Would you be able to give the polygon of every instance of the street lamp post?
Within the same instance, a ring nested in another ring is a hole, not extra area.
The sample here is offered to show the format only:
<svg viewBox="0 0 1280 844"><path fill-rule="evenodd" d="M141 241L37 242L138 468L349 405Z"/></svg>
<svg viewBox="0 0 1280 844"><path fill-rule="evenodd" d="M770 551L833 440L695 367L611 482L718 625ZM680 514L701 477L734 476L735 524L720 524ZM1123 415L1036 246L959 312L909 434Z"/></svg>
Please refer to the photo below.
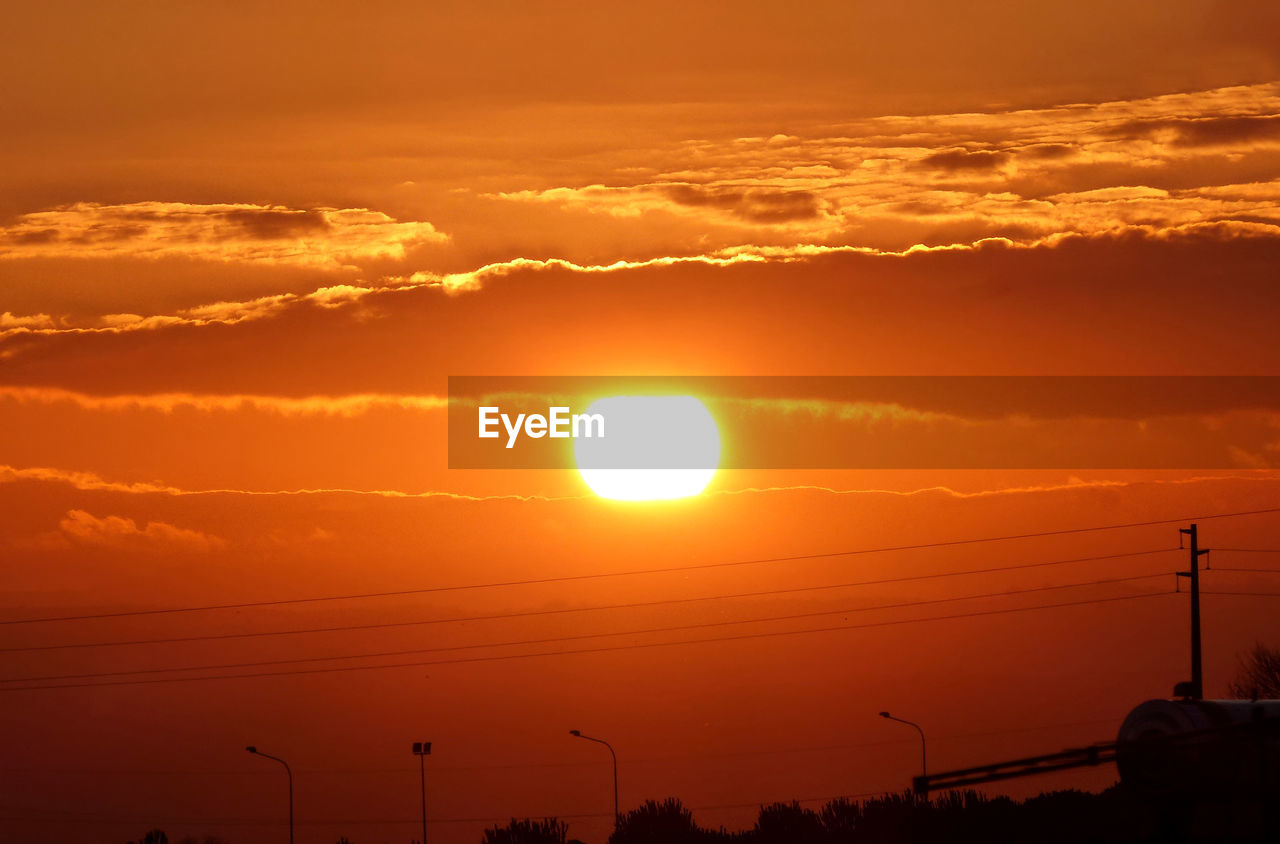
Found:
<svg viewBox="0 0 1280 844"><path fill-rule="evenodd" d="M256 755L276 761L284 766L288 777L289 833L289 838L290 844L294 843L294 823L293 800L293 783L291 770L287 762L277 757L261 752L254 746L249 746L245 748L247 752Z"/></svg>
<svg viewBox="0 0 1280 844"><path fill-rule="evenodd" d="M922 765L921 778L927 777L927 764L926 741L924 732L920 726L915 722L893 716L888 711L883 711L879 713L880 717L891 720L911 726L919 733L921 740Z"/></svg>
<svg viewBox="0 0 1280 844"><path fill-rule="evenodd" d="M569 731L570 735L576 737L604 745L609 751L611 755L613 764L613 774L615 830L616 832L619 816L618 789L618 770L616 753L610 744L605 740L585 735L576 729Z"/></svg>
<svg viewBox="0 0 1280 844"><path fill-rule="evenodd" d="M431 742L414 742L412 746L412 752L420 758L421 793L422 819L422 840L421 844L426 844L427 829L426 812L425 767L425 756L431 754Z"/></svg>

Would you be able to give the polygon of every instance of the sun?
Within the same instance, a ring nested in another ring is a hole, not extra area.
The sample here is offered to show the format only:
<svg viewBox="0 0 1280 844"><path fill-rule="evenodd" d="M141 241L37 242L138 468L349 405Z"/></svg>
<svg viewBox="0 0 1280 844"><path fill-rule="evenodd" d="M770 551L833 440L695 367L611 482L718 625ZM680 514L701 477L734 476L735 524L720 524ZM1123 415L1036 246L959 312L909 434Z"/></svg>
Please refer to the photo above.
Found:
<svg viewBox="0 0 1280 844"><path fill-rule="evenodd" d="M710 412L699 399L687 396L620 396L598 399L588 407L586 414L601 414L605 418L604 437L573 439L575 463L585 483L599 496L610 499L634 501L684 498L702 493L714 475L720 458L720 440L718 428Z"/></svg>

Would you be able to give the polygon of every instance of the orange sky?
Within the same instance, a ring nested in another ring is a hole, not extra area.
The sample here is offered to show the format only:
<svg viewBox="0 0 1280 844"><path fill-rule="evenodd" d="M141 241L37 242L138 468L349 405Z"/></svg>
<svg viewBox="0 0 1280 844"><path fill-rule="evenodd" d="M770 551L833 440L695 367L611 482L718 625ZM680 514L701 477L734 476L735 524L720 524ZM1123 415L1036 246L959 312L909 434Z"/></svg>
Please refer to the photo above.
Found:
<svg viewBox="0 0 1280 844"><path fill-rule="evenodd" d="M559 582L190 613L0 626L0 717L7 729L0 840L121 843L153 827L249 844L280 839L280 771L242 751L250 743L290 760L297 772L299 841L409 841L419 809L412 740L436 742L428 765L433 844L477 841L484 825L516 815L565 815L573 837L603 842L609 809L607 753L566 736L571 727L610 738L619 752L622 803L679 795L705 825L749 824L758 802L900 790L916 770L914 734L874 717L883 708L924 723L938 770L1111 738L1128 708L1186 678L1186 596L1172 595L1179 524L643 575L630 572L1280 508L1280 425L1275 412L1197 407L1156 419L1119 414L1092 430L1098 448L1152 430L1206 438L1225 458L1216 470L722 471L700 497L632 504L595 498L574 473L448 469L444 403L449 375L1264 375L1280 374L1275 269L1280 258L1280 54L1274 3L1179 3L862 3L438 4L39 4L9 11L0 167L0 621L560 578ZM1243 648L1280 638L1272 597L1205 596L1206 687L1220 696ZM372 670L19 691L16 687L175 678L170 674L37 678L310 659L205 674L415 663ZM1200 520L1207 547L1280 549L1280 513ZM1274 555L1218 551L1205 590L1278 592L1274 577L1226 570L1274 567ZM1000 786L1005 794L1112 782L1110 768ZM82 648L46 646L336 627L368 629ZM964 439L908 403L923 436ZM1052 417L996 422L1057 437ZM875 440L864 419L835 435Z"/></svg>

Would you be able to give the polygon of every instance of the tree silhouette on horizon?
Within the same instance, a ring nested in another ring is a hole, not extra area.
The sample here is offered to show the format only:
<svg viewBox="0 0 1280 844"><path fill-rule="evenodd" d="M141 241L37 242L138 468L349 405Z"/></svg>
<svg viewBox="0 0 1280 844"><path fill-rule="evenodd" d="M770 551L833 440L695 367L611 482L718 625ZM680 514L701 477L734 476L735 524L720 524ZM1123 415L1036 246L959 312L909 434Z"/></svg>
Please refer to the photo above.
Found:
<svg viewBox="0 0 1280 844"><path fill-rule="evenodd" d="M1247 652L1241 655L1239 669L1236 676L1228 685L1229 694L1234 698L1247 700L1260 699L1280 699L1280 649L1269 647L1259 642Z"/></svg>
<svg viewBox="0 0 1280 844"><path fill-rule="evenodd" d="M485 830L482 840L483 844L566 844L568 823L554 818L546 818L537 820L525 819L513 819L504 827L495 826Z"/></svg>
<svg viewBox="0 0 1280 844"><path fill-rule="evenodd" d="M149 831L137 842L131 842L128 844L168 844L168 838L166 833L162 830L157 828Z"/></svg>

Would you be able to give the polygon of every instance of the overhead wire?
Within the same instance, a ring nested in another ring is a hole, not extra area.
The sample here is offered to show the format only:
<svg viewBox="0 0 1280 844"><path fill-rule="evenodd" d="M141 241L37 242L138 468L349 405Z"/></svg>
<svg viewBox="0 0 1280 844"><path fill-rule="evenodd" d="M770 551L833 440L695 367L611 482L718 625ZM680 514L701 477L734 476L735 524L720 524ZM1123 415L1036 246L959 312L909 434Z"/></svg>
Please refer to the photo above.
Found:
<svg viewBox="0 0 1280 844"><path fill-rule="evenodd" d="M251 601L58 616L0 620L0 625L34 624L236 609L255 607L352 600L554 583L744 566L947 547L1096 532L1276 513L1280 513L1280 506L1256 509L1143 521L919 543L720 562L693 564L616 572L601 572L538 578L336 595Z"/></svg>
<svg viewBox="0 0 1280 844"><path fill-rule="evenodd" d="M189 677L170 677L19 686L0 686L0 693L7 692L185 682L192 682L263 677L393 669L573 655L768 638L892 626L903 624L941 621L1150 598L1176 594L1173 590L1161 591L1002 609L979 611L921 618L889 620L851 625L839 625L793 630L744 633L725 636L658 642L651 642L515 654L490 655L386 664L339 666Z"/></svg>
<svg viewBox="0 0 1280 844"><path fill-rule="evenodd" d="M280 630L211 634L143 639L0 647L0 653L6 653L212 641L279 636L398 628L438 624L499 620L621 609L641 608L722 600L762 597L868 586L885 585L981 574L997 573L1151 555L1180 550L1173 547L972 569L818 585L701 596L570 607L403 621L354 624Z"/></svg>

